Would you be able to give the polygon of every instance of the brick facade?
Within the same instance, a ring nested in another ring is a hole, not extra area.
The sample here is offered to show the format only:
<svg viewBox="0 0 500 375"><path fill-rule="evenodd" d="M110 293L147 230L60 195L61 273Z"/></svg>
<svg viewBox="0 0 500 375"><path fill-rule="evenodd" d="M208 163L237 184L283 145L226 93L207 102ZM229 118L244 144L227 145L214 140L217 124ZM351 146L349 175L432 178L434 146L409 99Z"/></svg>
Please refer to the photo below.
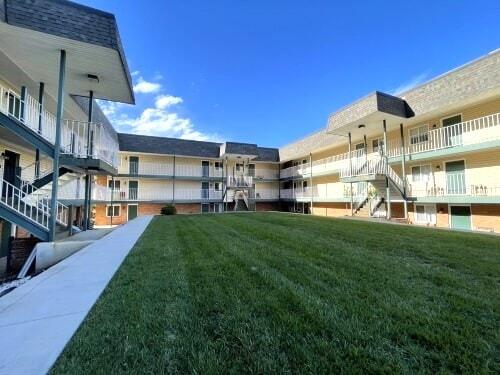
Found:
<svg viewBox="0 0 500 375"><path fill-rule="evenodd" d="M492 230L497 233L500 233L500 205L493 205L471 205L472 221L473 229L480 230Z"/></svg>

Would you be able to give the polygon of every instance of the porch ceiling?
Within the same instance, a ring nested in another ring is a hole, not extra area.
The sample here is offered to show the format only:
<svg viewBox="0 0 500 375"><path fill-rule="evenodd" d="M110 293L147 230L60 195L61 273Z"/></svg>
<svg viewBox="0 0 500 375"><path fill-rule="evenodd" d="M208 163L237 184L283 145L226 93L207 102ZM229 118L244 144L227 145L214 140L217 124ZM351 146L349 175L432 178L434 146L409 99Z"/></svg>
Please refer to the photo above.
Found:
<svg viewBox="0 0 500 375"><path fill-rule="evenodd" d="M127 78L127 74L118 51L114 49L44 33L0 22L0 38L2 42L2 51L35 82L45 82L46 93L56 98L59 69L60 50L65 50L67 54L66 69L66 78L65 93L74 95L87 96L89 91L94 90L94 98L133 104L134 100ZM88 73L98 76L100 82L93 82L88 79Z"/></svg>

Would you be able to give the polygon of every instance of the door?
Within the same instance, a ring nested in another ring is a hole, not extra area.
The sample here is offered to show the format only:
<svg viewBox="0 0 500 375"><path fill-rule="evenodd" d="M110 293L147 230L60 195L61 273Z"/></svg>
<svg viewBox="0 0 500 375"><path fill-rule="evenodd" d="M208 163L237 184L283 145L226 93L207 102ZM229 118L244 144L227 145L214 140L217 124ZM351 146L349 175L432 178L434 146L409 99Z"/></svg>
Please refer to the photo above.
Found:
<svg viewBox="0 0 500 375"><path fill-rule="evenodd" d="M456 146L462 144L462 127L456 124L462 123L462 119L461 115L456 115L442 120L442 124L444 131L444 138L446 146Z"/></svg>
<svg viewBox="0 0 500 375"><path fill-rule="evenodd" d="M209 183L207 182L202 182L201 187L202 188L201 195L202 199L208 199L209 197Z"/></svg>
<svg viewBox="0 0 500 375"><path fill-rule="evenodd" d="M138 198L138 181L129 181L129 190L128 188L129 196L129 200L137 200Z"/></svg>
<svg viewBox="0 0 500 375"><path fill-rule="evenodd" d="M19 154L5 149L4 156L3 180L12 185L16 187L20 187L20 179L16 175L20 174L19 167ZM12 196L13 192L12 188L7 188L6 186L2 186L2 196Z"/></svg>
<svg viewBox="0 0 500 375"><path fill-rule="evenodd" d="M451 224L451 229L471 230L471 211L469 206L450 206Z"/></svg>
<svg viewBox="0 0 500 375"><path fill-rule="evenodd" d="M256 177L255 176L255 164L249 164L248 167L248 176Z"/></svg>
<svg viewBox="0 0 500 375"><path fill-rule="evenodd" d="M464 195L466 192L465 169L465 163L463 159L458 161L449 162L445 163L446 175L446 188L447 194L452 195Z"/></svg>
<svg viewBox="0 0 500 375"><path fill-rule="evenodd" d="M128 205L128 220L132 220L136 218L138 215L138 205Z"/></svg>
<svg viewBox="0 0 500 375"><path fill-rule="evenodd" d="M134 156L130 156L129 159L129 174L133 175L137 175L139 170L139 157Z"/></svg>
<svg viewBox="0 0 500 375"><path fill-rule="evenodd" d="M209 177L209 162L207 161L202 161L202 177Z"/></svg>

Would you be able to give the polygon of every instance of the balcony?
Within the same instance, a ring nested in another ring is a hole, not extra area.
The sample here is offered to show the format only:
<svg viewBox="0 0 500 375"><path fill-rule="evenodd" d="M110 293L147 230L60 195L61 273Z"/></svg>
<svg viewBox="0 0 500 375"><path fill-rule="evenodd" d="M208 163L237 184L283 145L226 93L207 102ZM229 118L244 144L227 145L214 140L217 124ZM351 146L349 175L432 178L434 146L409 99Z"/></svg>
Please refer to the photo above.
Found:
<svg viewBox="0 0 500 375"><path fill-rule="evenodd" d="M251 176L255 179L253 180L274 180L279 179L279 174L278 170L266 169L259 169L261 168L254 170L252 175Z"/></svg>
<svg viewBox="0 0 500 375"><path fill-rule="evenodd" d="M471 146L500 140L500 112L490 115L474 119L449 126L435 129L423 134L419 139L407 140L405 147L405 154L408 156L429 152L455 148L463 146ZM400 140L396 140L388 143L387 152L387 156L392 157L400 157L402 153Z"/></svg>
<svg viewBox="0 0 500 375"><path fill-rule="evenodd" d="M142 188L114 189L115 190L98 185L94 185L92 193L93 193L93 200L105 202L118 201L149 202L153 201L168 202L172 201L176 202L181 201L191 201L195 202L217 200L222 200L222 191L210 189L176 189L175 196L173 190L167 189Z"/></svg>
<svg viewBox="0 0 500 375"><path fill-rule="evenodd" d="M134 175L155 176L173 176L174 167L172 163L164 163L146 162L141 161L137 162L128 162L128 168L120 168L118 173L122 174L136 176Z"/></svg>
<svg viewBox="0 0 500 375"><path fill-rule="evenodd" d="M222 168L217 168L206 166L190 164L175 164L175 177L187 177L210 178L221 178L223 174Z"/></svg>
<svg viewBox="0 0 500 375"><path fill-rule="evenodd" d="M257 190L255 193L255 199L258 200L278 200L279 198L279 191L276 189L263 189L261 190Z"/></svg>
<svg viewBox="0 0 500 375"><path fill-rule="evenodd" d="M230 188L249 188L253 186L253 177L251 176L228 176L227 179L227 187Z"/></svg>
<svg viewBox="0 0 500 375"><path fill-rule="evenodd" d="M472 147L494 141L500 141L500 112L490 115L442 128L435 129L428 132L419 140L406 140L405 151L405 156L409 156L421 154L429 152L449 149L451 151L455 148L462 147ZM349 166L349 152L318 160L312 162L312 172L313 176L317 176L337 173ZM309 163L299 165L287 168L280 171L280 178L283 179L296 177L301 178L309 176L311 172ZM387 156L390 158L402 156L400 140L388 142L387 149ZM351 151L352 160L354 161L365 158L365 149ZM368 155L378 154L377 151Z"/></svg>
<svg viewBox="0 0 500 375"><path fill-rule="evenodd" d="M76 158L86 158L89 156L94 159L102 160L115 168L118 166L118 144L116 140L102 124L91 123L82 121L68 120L63 120L61 131L61 155L70 155ZM12 90L4 87L0 85L0 112L22 124L42 138L53 146L55 142L56 117L51 113L44 109L38 101L28 94L23 98ZM90 135L90 143L87 141Z"/></svg>

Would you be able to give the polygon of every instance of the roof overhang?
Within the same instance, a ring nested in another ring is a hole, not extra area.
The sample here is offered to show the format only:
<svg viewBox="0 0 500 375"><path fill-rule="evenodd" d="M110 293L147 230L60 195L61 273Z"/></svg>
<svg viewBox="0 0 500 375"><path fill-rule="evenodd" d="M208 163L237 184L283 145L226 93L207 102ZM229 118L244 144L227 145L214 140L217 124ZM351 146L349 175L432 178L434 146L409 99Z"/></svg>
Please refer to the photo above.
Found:
<svg viewBox="0 0 500 375"><path fill-rule="evenodd" d="M65 93L72 95L87 96L91 89L94 93L94 98L99 99L134 104L133 91L128 76L128 70L119 51L115 49L37 31L22 27L13 26L6 23L0 22L0 38L2 42L2 52L6 55L35 82L44 82L46 92L53 97L56 97L59 72L60 50L66 50L66 74ZM89 74L97 76L99 82L89 79Z"/></svg>
<svg viewBox="0 0 500 375"><path fill-rule="evenodd" d="M334 113L329 117L327 127L327 132L340 135L345 135L357 129L368 129L368 125L372 126L378 122L381 127L384 120L392 123L414 116L411 110L403 99L377 91Z"/></svg>

